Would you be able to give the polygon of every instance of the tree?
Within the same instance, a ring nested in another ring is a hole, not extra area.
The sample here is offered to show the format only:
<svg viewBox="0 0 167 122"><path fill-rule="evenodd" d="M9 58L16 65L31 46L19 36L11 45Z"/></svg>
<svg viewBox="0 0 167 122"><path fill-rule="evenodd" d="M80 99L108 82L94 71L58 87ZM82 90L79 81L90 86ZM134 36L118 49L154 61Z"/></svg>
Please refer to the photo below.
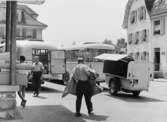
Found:
<svg viewBox="0 0 167 122"><path fill-rule="evenodd" d="M127 43L124 38L119 38L118 40L117 38L116 51L118 53L126 53L127 47Z"/></svg>
<svg viewBox="0 0 167 122"><path fill-rule="evenodd" d="M112 41L107 39L106 39L102 42L105 44L114 45Z"/></svg>

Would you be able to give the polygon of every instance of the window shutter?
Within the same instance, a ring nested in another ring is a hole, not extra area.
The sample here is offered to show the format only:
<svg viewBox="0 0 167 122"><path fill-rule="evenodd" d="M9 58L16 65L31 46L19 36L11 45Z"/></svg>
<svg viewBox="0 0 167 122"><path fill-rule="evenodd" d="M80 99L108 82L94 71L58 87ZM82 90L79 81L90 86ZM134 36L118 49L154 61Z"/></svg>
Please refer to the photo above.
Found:
<svg viewBox="0 0 167 122"><path fill-rule="evenodd" d="M144 21L146 18L146 10L144 6L142 10L143 16Z"/></svg>
<svg viewBox="0 0 167 122"><path fill-rule="evenodd" d="M164 35L165 33L165 17L162 17L161 22L161 35Z"/></svg>

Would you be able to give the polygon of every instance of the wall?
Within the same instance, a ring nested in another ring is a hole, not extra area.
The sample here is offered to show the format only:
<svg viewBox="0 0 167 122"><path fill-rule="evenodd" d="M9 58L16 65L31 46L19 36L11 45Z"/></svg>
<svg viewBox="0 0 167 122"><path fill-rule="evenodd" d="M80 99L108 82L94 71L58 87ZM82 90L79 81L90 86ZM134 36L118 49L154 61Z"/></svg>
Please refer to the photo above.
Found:
<svg viewBox="0 0 167 122"><path fill-rule="evenodd" d="M158 16L158 15L154 17L152 17L152 23L151 21L152 26L151 28L152 32L151 36L152 44L151 43L152 47L152 53L153 57L152 58L152 62L154 59L154 48L160 48L160 61L161 59L160 66L160 71L164 73L162 74L166 74L163 76L167 78L167 12L164 16L164 14L161 14L161 16ZM153 26L154 28L153 23L153 21L158 19L162 19L160 20L164 19L164 25L165 23L164 28L164 33L160 35L153 35Z"/></svg>
<svg viewBox="0 0 167 122"><path fill-rule="evenodd" d="M140 41L137 45L133 44L129 45L128 43L127 50L128 54L136 52L145 52L143 51L149 52L150 55L151 51L151 48L149 48L150 46L150 39L149 35L150 35L151 22L150 17L148 13L146 8L145 8L146 12L146 19L141 21L138 18L138 13L137 14L137 21L136 23L132 25L130 22L130 15L129 17L128 22L127 35L128 37L128 34L143 31L141 30L147 29L149 31L148 34L148 41L144 42L141 42L141 39ZM134 0L134 1L131 7L130 14L131 14L132 11L137 10L137 13L138 11L138 8L143 7L145 7L145 2L143 1L145 0ZM149 54L149 59L151 58Z"/></svg>

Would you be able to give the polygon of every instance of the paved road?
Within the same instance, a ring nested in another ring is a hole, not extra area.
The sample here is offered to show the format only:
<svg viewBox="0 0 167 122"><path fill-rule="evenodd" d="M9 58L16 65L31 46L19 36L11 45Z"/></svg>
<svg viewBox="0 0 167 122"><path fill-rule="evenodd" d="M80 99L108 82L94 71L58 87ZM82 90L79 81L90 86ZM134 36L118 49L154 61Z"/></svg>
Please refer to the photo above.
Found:
<svg viewBox="0 0 167 122"><path fill-rule="evenodd" d="M38 99L32 96L32 91L28 91L26 96L28 100L27 108L23 110L19 109L20 112L23 117L20 121L18 118L17 122L167 122L167 82L150 82L150 88L149 92L142 92L140 98L135 98L130 94L126 94L122 93L116 96L110 96L107 91L93 97L92 102L93 100L94 106L94 111L96 115L89 117L87 114L86 106L84 101L81 110L83 116L79 118L74 117L75 107L75 96L69 95L62 99L61 96L64 86L52 83L46 83ZM17 97L18 101L18 107L20 102L20 101ZM16 121L11 121L14 122Z"/></svg>

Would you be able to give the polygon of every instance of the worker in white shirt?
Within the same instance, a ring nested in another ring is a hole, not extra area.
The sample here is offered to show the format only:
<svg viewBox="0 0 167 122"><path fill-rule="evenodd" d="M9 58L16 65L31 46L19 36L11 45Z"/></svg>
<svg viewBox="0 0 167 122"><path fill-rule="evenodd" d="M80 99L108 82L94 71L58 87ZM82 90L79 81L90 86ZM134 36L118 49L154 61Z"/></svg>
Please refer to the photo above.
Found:
<svg viewBox="0 0 167 122"><path fill-rule="evenodd" d="M33 86L34 94L33 92L34 97L38 97L41 85L41 79L44 68L42 63L39 61L39 57L37 56L35 56L34 59L33 68L32 72L33 74L33 78L32 76L33 80Z"/></svg>
<svg viewBox="0 0 167 122"><path fill-rule="evenodd" d="M77 95L76 104L76 111L75 116L77 117L81 116L80 110L82 101L83 94L84 95L88 111L89 116L90 115L93 114L93 108L91 100L92 94L92 89L89 77L90 75L90 73L92 69L88 67L88 66L84 64L84 62L83 58L78 58L78 63L74 68L72 71L72 78L77 82L76 91L76 97Z"/></svg>

